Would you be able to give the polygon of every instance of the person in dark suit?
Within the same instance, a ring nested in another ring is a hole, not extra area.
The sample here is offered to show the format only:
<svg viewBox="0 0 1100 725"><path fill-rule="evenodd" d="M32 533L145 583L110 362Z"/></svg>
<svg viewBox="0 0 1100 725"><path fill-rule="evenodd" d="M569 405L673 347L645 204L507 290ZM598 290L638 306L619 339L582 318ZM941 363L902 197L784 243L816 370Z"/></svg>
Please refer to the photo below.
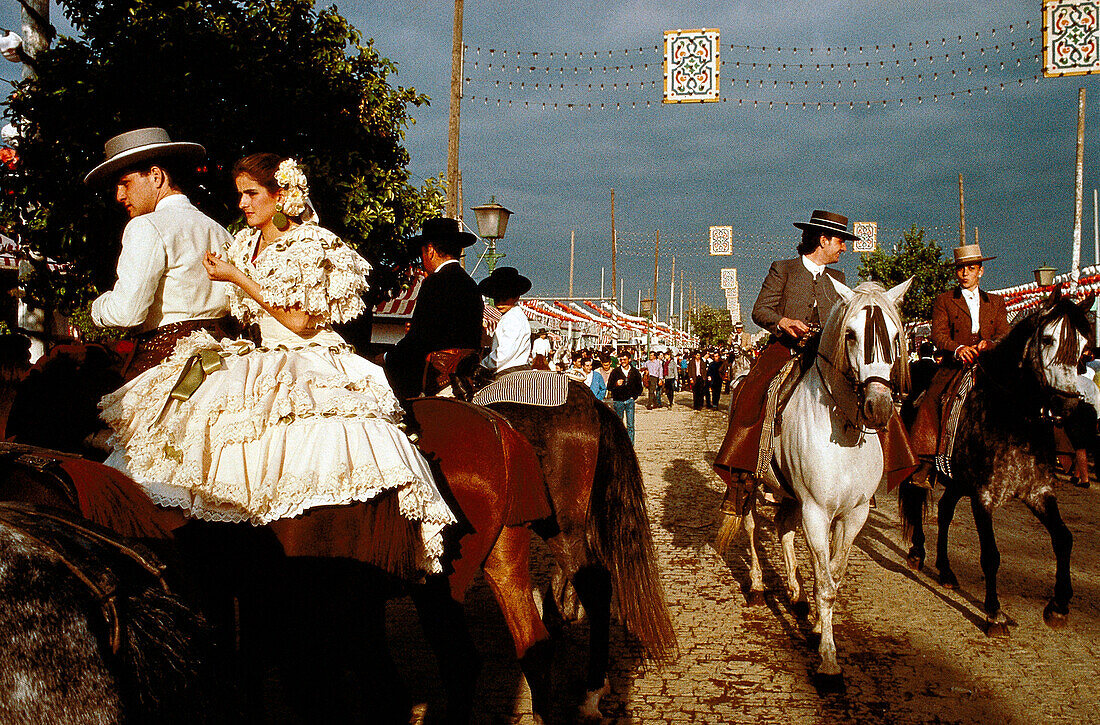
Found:
<svg viewBox="0 0 1100 725"><path fill-rule="evenodd" d="M641 373L631 365L631 355L629 351L621 350L619 356L620 366L612 371L607 382L607 387L612 399L612 406L618 416L624 420L631 442L635 441L635 401L643 393L642 378Z"/></svg>
<svg viewBox="0 0 1100 725"><path fill-rule="evenodd" d="M752 321L772 333L771 340L746 376L734 391L729 426L713 466L727 484L727 493L721 509L727 514L741 515L752 485L752 478L741 473L754 473L764 424L764 411L769 383L794 354L794 350L814 335L840 297L826 275L845 283L844 272L827 267L838 261L848 242L860 238L847 230L848 219L841 215L816 209L808 222L795 222L794 226L803 231L797 258L773 262L752 310Z"/></svg>
<svg viewBox="0 0 1100 725"><path fill-rule="evenodd" d="M709 403L709 407L719 410L723 381L724 362L720 353L715 352L708 366L707 373L707 382L710 388Z"/></svg>
<svg viewBox="0 0 1100 725"><path fill-rule="evenodd" d="M706 362L702 360L702 353L695 350L692 361L688 364L687 373L688 378L691 383L693 398L693 410L700 410L704 405L705 401L706 379L707 367Z"/></svg>
<svg viewBox="0 0 1100 725"><path fill-rule="evenodd" d="M483 301L477 285L458 262L462 249L476 242L476 235L461 231L458 221L445 218L425 220L421 234L409 241L410 251L420 256L427 276L421 284L407 334L385 357L385 371L397 397L402 400L421 395L427 356L432 352L454 349L480 349L482 335Z"/></svg>
<svg viewBox="0 0 1100 725"><path fill-rule="evenodd" d="M1009 331L1005 303L1002 297L979 289L979 282L984 272L983 262L996 258L983 256L978 244L959 246L954 251L955 275L960 287L939 295L933 303L931 341L944 356L944 364L935 374L921 400L909 433L914 450L923 463L911 479L914 484L928 487L933 458L940 450L940 430L944 399L949 398L963 370L977 361L979 354L988 349Z"/></svg>

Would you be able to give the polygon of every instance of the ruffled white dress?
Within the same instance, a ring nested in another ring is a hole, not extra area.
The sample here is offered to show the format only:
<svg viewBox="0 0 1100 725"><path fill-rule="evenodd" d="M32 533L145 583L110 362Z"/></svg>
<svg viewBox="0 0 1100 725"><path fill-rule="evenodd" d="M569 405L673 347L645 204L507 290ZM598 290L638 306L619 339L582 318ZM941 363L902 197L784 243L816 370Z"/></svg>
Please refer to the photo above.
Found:
<svg viewBox="0 0 1100 725"><path fill-rule="evenodd" d="M180 508L204 520L261 523L299 515L311 507L370 500L384 490L397 489L399 513L420 526L423 549L419 558L423 571L439 572L443 528L456 520L437 489L426 461L398 427L402 411L380 367L354 354L328 323L348 321L362 313L368 263L331 233L311 222L293 229L252 259L259 232L248 228L237 234L227 252L230 260L260 284L265 301L274 306L299 308L323 319L323 327L307 339L288 330L234 285L231 300L234 317L260 326L263 347L242 340L218 342L203 330L180 341L168 359L100 400L101 417L112 428L110 465L130 475L157 504ZM199 363L203 356L210 371L186 401L170 397L187 364Z"/></svg>

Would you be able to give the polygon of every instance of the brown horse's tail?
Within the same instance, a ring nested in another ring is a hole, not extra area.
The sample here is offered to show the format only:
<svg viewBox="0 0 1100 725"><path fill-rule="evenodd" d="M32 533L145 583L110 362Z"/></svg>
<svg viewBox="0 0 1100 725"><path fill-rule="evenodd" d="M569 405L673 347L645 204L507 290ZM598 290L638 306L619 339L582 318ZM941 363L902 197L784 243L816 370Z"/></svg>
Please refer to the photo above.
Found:
<svg viewBox="0 0 1100 725"><path fill-rule="evenodd" d="M898 494L899 517L902 525L902 543L911 544L915 525L922 522L927 512L929 490L908 482L904 482L899 485Z"/></svg>
<svg viewBox="0 0 1100 725"><path fill-rule="evenodd" d="M676 637L657 570L655 549L646 509L645 494L641 472L631 441L623 424L607 405L597 404L595 408L599 417L600 435L594 480L586 526L587 543L598 559L610 572L613 589L618 595L620 614L626 627L639 638L651 656L661 660L671 659L678 648Z"/></svg>

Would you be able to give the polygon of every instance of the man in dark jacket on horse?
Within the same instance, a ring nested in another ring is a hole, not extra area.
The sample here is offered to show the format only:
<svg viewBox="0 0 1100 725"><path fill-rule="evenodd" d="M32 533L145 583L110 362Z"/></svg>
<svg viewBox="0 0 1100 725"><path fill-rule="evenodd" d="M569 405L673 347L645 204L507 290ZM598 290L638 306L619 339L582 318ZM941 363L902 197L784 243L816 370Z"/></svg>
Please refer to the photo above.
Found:
<svg viewBox="0 0 1100 725"><path fill-rule="evenodd" d="M797 222L793 225L802 230L802 239L798 247L799 257L772 263L752 311L752 321L771 333L771 340L742 382L734 390L729 428L713 466L727 484L727 494L722 506L724 512L740 515L753 484L751 474L756 471L762 435L765 431L765 404L770 383L801 346L813 338L839 296L830 282L823 277L827 274L842 282L846 281L843 271L829 268L846 250L846 241L859 239L847 230L848 218L827 211L815 210L809 222Z"/></svg>
<svg viewBox="0 0 1100 725"><path fill-rule="evenodd" d="M425 375L431 354L449 353L450 363L441 360L437 366L443 367L480 352L482 332L483 304L477 285L457 261L463 249L476 241L476 235L461 231L458 220L444 218L425 220L421 234L409 241L410 251L420 256L427 275L420 287L408 332L386 356L384 369L397 397L403 400L421 395L424 391Z"/></svg>
<svg viewBox="0 0 1100 725"><path fill-rule="evenodd" d="M980 353L989 348L1009 331L1004 298L979 289L979 282L984 272L983 262L996 258L983 256L978 244L954 248L955 274L960 286L956 290L941 293L933 303L931 342L944 354L944 363L933 377L921 399L910 432L910 439L914 450L923 463L911 479L915 485L928 486L934 458L943 449L942 423L964 370L976 362Z"/></svg>

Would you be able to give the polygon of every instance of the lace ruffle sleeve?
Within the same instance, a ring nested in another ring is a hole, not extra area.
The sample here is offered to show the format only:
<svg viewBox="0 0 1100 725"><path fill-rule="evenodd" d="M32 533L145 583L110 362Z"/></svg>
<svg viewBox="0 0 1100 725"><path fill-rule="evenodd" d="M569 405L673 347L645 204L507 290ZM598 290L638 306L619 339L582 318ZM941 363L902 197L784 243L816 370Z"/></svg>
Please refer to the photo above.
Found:
<svg viewBox="0 0 1100 725"><path fill-rule="evenodd" d="M368 290L367 277L370 270L369 263L334 234L314 224L307 223L292 230L266 248L253 263L249 259L252 244L243 244L244 259L232 258L235 264L244 264L260 287L264 301L273 306L300 309L320 318L326 323L342 323L358 317L366 309L361 294ZM234 295L233 312L237 315L238 307L250 319L260 314L261 309L256 302L242 293ZM254 232L247 235L254 241Z"/></svg>

